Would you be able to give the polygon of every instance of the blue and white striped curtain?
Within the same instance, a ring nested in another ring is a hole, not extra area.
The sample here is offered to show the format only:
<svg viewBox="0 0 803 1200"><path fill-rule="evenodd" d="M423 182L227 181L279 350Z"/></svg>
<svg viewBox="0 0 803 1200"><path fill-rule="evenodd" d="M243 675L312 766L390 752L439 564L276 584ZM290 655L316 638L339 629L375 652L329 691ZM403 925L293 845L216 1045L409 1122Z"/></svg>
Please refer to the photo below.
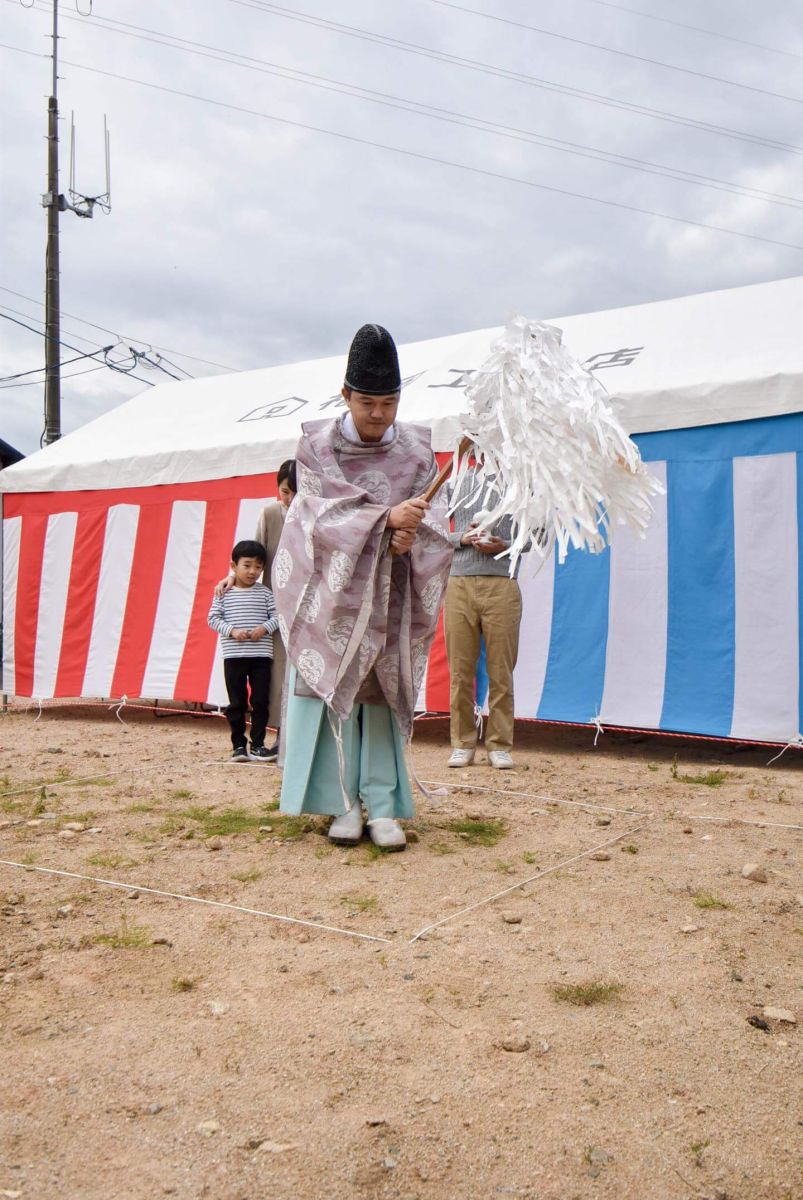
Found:
<svg viewBox="0 0 803 1200"><path fill-rule="evenodd" d="M771 418L643 435L635 439L650 470L665 482L666 495L658 498L646 540L617 530L612 547L600 556L571 552L561 567L550 561L532 578L525 567L520 580L525 601L516 679L516 716L586 723L598 718L606 724L783 742L796 738L802 727L800 613L803 594L803 413Z"/></svg>

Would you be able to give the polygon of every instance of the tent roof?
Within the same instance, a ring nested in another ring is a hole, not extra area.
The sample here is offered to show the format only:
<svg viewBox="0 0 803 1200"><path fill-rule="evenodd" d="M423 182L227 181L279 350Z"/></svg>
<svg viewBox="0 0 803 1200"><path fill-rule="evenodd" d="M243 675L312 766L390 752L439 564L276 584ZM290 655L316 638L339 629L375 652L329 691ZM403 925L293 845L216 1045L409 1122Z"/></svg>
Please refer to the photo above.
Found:
<svg viewBox="0 0 803 1200"><path fill-rule="evenodd" d="M625 427L632 433L705 425L803 411L803 339L800 335L800 315L803 310L803 276L790 279L550 321L562 328L570 351L594 370L611 394ZM158 385L1 473L0 491L29 492L100 489L189 482L272 471L294 453L301 421L337 414L336 400L345 367L345 355L259 370ZM407 379L400 412L402 418L431 426L436 451L452 450L458 438L458 415L463 405L462 373L480 366L498 329L492 328L400 346L401 368Z"/></svg>

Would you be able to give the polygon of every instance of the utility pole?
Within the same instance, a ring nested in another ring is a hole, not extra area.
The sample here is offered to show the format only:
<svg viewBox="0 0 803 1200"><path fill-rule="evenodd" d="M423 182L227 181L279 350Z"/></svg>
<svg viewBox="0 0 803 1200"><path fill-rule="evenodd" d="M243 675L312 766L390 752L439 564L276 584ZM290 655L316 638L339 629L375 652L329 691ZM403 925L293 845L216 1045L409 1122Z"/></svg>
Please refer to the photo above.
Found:
<svg viewBox="0 0 803 1200"><path fill-rule="evenodd" d="M61 438L61 376L59 222L60 213L69 210L83 218L91 218L96 204L107 214L110 210L110 157L109 136L104 116L104 144L106 164L106 192L97 196L87 196L75 191L75 128L72 124L69 199L59 192L58 69L58 0L53 0L52 35L52 79L51 94L48 100L48 150L47 191L41 199L47 211L45 334L45 384L43 445L49 444ZM88 12L84 15L91 16L92 4L90 0Z"/></svg>
<svg viewBox="0 0 803 1200"><path fill-rule="evenodd" d="M47 212L46 286L44 435L42 444L49 444L61 438L60 316L59 218L62 198L59 193L58 133L58 0L53 0L52 51L52 86L48 104L48 153L47 192L42 200Z"/></svg>

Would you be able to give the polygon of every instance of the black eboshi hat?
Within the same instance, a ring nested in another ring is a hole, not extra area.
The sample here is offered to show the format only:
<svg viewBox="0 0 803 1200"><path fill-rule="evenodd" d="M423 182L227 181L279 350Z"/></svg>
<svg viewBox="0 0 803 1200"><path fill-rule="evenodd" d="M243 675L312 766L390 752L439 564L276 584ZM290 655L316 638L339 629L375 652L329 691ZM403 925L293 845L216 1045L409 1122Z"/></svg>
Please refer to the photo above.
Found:
<svg viewBox="0 0 803 1200"><path fill-rule="evenodd" d="M367 395L388 395L400 391L401 381L397 350L391 334L383 327L376 324L366 324L356 332L349 351L344 383L345 387Z"/></svg>

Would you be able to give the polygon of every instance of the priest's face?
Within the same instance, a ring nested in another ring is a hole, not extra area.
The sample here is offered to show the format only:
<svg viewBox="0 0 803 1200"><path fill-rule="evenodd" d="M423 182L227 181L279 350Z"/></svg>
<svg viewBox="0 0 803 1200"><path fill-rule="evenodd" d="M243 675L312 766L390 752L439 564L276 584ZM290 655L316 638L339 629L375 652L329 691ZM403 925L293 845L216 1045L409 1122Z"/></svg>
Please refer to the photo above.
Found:
<svg viewBox="0 0 803 1200"><path fill-rule="evenodd" d="M400 397L398 392L382 396L367 395L354 390L343 388L342 393L350 412L360 439L365 442L379 442L384 434L395 421Z"/></svg>

